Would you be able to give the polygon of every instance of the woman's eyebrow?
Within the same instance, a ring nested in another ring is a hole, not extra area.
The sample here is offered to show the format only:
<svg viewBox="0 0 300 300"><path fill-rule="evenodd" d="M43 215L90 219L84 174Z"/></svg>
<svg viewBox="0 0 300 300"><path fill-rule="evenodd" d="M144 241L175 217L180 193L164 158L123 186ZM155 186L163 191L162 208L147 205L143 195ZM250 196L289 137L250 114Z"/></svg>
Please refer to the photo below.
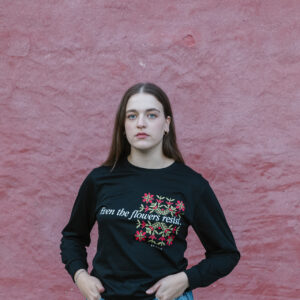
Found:
<svg viewBox="0 0 300 300"><path fill-rule="evenodd" d="M156 111L160 113L160 111L158 109L154 108L150 108L145 110L146 112L151 111ZM131 110L127 110L126 113L131 112L137 112L137 110L133 109L129 109Z"/></svg>

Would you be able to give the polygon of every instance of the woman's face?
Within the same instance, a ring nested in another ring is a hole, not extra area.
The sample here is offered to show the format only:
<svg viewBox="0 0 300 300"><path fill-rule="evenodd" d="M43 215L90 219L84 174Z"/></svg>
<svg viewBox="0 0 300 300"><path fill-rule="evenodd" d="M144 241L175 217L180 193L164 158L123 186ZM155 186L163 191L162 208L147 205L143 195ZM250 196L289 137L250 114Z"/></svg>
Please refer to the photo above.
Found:
<svg viewBox="0 0 300 300"><path fill-rule="evenodd" d="M162 143L164 131L169 131L170 115L166 119L164 116L163 106L153 95L145 93L140 93L132 96L129 99L126 106L125 127L126 136L129 143L133 147L139 150L145 150L152 149L155 147L162 147ZM144 133L147 135L137 135L140 133Z"/></svg>

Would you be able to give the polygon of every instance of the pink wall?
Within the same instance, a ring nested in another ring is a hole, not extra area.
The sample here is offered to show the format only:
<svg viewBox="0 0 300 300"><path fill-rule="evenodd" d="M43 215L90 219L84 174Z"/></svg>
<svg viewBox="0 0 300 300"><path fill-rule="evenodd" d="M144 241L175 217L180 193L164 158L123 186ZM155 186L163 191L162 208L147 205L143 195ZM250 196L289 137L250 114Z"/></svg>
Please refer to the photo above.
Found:
<svg viewBox="0 0 300 300"><path fill-rule="evenodd" d="M80 184L89 171L105 159L109 148L115 111L122 95L129 86L139 81L152 81L164 88L172 101L179 144L187 164L204 175L210 181L222 206L242 254L241 262L232 273L209 287L195 290L195 299L295 299L299 297L300 259L299 231L300 143L299 135L300 113L300 2L296 0L187 1L86 1L19 1L1 0L0 5L0 123L1 150L0 179L1 214L0 255L0 296L12 299L79 299L83 299L60 261L59 248L60 233L68 218ZM187 256L192 266L204 255L200 243L191 231ZM95 233L90 255L95 253Z"/></svg>

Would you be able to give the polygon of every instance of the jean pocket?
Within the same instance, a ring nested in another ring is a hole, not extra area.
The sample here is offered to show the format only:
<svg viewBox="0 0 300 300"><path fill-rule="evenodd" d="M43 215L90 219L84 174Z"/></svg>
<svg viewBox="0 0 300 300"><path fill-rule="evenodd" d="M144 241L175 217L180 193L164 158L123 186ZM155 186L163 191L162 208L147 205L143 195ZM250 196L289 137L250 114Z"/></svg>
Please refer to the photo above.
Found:
<svg viewBox="0 0 300 300"><path fill-rule="evenodd" d="M174 299L175 300L194 300L192 291L188 291L186 292L185 292L180 296Z"/></svg>
<svg viewBox="0 0 300 300"><path fill-rule="evenodd" d="M189 291L185 293L186 299L187 300L194 300L193 294L192 291Z"/></svg>

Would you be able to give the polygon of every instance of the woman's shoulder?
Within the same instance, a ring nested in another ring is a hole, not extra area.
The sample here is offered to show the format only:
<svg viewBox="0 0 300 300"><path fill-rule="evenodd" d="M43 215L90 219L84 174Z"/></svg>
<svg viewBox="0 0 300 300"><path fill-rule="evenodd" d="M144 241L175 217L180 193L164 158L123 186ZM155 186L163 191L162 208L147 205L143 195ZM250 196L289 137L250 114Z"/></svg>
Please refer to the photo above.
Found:
<svg viewBox="0 0 300 300"><path fill-rule="evenodd" d="M193 182L199 184L199 182L204 184L208 183L207 179L202 175L201 171L197 171L196 168L191 166L184 163L180 163L179 165L181 169L182 175Z"/></svg>
<svg viewBox="0 0 300 300"><path fill-rule="evenodd" d="M111 172L112 166L98 165L100 166L96 166L90 170L89 176L105 175Z"/></svg>

